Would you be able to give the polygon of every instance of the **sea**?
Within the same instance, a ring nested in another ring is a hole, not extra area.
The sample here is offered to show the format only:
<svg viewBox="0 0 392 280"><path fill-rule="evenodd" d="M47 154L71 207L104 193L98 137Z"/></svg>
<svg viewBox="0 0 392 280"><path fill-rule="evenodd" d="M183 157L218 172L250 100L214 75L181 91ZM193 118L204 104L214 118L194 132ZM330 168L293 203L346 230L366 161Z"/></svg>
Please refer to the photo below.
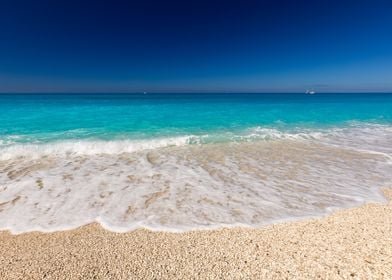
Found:
<svg viewBox="0 0 392 280"><path fill-rule="evenodd" d="M66 230L97 222L109 230L120 232L141 228L153 230L178 232L226 227L259 227L275 223L324 216L338 209L349 208L372 202L386 203L382 188L392 187L392 94L382 93L123 93L78 94L74 93L30 93L26 94L0 94L0 230L9 230L13 233Z"/></svg>

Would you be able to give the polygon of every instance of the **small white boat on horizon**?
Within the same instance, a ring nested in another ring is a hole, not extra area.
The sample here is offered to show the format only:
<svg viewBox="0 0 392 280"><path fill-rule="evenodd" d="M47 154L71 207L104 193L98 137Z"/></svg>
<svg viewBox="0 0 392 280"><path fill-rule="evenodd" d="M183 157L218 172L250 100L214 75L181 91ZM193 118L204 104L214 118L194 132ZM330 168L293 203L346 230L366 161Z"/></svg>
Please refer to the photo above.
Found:
<svg viewBox="0 0 392 280"><path fill-rule="evenodd" d="M308 94L312 94L310 95L317 93L313 90L306 90L307 91L304 93Z"/></svg>

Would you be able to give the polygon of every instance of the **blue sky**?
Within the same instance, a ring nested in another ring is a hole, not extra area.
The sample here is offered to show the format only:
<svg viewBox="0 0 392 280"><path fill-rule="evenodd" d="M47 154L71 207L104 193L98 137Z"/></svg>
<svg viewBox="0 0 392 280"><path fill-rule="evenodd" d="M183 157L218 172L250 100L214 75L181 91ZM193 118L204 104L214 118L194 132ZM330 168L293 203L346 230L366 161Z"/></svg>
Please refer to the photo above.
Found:
<svg viewBox="0 0 392 280"><path fill-rule="evenodd" d="M392 92L392 1L369 1L302 0L292 1L271 0L265 1L100 1L15 1L2 2L0 12L0 92L137 92L142 91L171 92L217 92L301 92L309 88L327 92Z"/></svg>

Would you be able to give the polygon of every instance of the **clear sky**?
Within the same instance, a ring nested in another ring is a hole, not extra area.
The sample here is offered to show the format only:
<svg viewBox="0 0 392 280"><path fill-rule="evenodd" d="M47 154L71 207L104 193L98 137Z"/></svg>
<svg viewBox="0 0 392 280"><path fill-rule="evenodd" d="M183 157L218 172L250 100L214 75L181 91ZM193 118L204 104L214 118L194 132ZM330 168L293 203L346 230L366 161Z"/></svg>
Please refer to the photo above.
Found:
<svg viewBox="0 0 392 280"><path fill-rule="evenodd" d="M0 3L0 92L137 92L141 91L208 92L301 92L309 88L326 92L368 92L383 91L392 92L392 1L310 0L209 1L199 0L163 1L139 0L118 1L30 0L12 0Z"/></svg>

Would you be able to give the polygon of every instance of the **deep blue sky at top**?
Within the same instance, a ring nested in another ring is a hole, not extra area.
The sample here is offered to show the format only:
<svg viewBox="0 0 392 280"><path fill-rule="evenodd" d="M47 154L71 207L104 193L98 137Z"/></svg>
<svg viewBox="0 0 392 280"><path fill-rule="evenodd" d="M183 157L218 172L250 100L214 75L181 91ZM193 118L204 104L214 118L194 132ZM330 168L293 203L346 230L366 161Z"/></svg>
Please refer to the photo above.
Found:
<svg viewBox="0 0 392 280"><path fill-rule="evenodd" d="M141 0L137 1L103 1L1 0L0 5L0 92L96 92L175 91L179 92L196 91L274 92L303 91L308 88L329 92L362 91L392 91L392 1L311 0L207 1L202 0L162 1Z"/></svg>

